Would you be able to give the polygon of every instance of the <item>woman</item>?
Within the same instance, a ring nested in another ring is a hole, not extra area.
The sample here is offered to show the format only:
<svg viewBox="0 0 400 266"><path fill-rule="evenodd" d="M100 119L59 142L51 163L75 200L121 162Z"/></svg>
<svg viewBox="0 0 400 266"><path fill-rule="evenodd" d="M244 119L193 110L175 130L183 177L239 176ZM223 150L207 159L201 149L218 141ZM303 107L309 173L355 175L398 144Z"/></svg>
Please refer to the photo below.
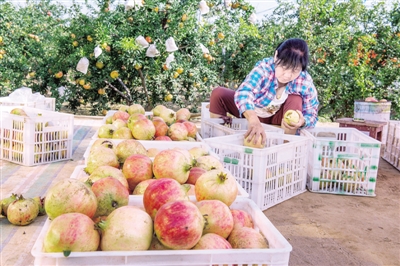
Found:
<svg viewBox="0 0 400 266"><path fill-rule="evenodd" d="M229 113L236 117L245 117L248 122L248 129L244 136L255 143L260 136L262 137L262 143L265 145L266 135L261 123L276 125L280 125L284 130L286 134L295 134L299 128L313 128L317 121L318 107L319 103L316 90L311 77L306 70L308 65L309 50L305 40L292 38L285 41L278 45L275 52L274 57L264 59L258 62L236 91L221 87L217 87L212 91L210 99L210 117L214 118L219 117L224 117ZM296 110L300 118L298 123L292 124L286 123L283 117L287 110Z"/></svg>

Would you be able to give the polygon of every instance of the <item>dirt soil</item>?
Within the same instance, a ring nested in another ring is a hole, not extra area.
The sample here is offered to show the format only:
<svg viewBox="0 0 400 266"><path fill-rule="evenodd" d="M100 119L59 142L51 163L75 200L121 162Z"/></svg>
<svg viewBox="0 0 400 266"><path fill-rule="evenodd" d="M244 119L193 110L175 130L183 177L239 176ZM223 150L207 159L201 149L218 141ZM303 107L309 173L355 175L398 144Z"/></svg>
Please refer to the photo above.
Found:
<svg viewBox="0 0 400 266"><path fill-rule="evenodd" d="M363 197L316 193L308 191L264 211L266 215L293 247L290 257L289 265L300 265L400 265L400 172L384 160L380 158L376 187L376 197Z"/></svg>

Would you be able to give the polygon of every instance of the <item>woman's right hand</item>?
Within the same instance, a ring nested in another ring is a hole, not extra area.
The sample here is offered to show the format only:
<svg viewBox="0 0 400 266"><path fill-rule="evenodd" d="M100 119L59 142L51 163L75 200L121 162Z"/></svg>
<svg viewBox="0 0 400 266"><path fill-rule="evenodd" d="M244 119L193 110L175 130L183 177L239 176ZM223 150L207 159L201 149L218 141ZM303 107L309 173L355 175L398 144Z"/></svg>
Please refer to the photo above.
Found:
<svg viewBox="0 0 400 266"><path fill-rule="evenodd" d="M258 140L261 136L262 140L261 142L264 146L266 142L266 136L265 129L263 128L259 119L255 112L250 110L243 113L246 118L248 122L248 129L244 136L246 138L247 136L249 141L253 141L253 144L256 144Z"/></svg>

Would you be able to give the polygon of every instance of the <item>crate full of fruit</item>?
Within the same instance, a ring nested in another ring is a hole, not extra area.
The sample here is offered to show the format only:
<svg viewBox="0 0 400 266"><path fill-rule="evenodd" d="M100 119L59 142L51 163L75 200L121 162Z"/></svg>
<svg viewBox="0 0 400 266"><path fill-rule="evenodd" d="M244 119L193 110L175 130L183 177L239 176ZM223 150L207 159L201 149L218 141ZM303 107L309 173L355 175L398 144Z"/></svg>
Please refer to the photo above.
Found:
<svg viewBox="0 0 400 266"><path fill-rule="evenodd" d="M312 192L335 194L365 196L376 196L375 191L380 154L381 143L358 130L353 128L329 127L315 127L317 128L301 130L300 134L310 139L311 143L308 155L309 157L307 175L307 187Z"/></svg>
<svg viewBox="0 0 400 266"><path fill-rule="evenodd" d="M74 119L73 115L43 110L35 108L7 106L0 107L1 119L0 132L1 136L0 153L0 158L3 160L26 166L32 166L70 159L72 154L73 123Z"/></svg>

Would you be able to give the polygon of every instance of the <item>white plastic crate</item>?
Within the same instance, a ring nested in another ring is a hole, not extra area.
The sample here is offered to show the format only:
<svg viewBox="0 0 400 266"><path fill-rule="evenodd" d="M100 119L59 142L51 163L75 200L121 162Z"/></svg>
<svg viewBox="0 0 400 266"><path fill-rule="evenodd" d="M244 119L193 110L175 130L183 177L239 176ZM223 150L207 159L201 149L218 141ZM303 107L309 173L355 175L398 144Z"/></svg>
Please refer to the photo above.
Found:
<svg viewBox="0 0 400 266"><path fill-rule="evenodd" d="M73 115L49 111L26 107L18 107L24 110L29 117L10 114L10 112L16 106L9 106L5 107L0 107L0 116L1 120L0 131L1 136L0 151L0 159L26 166L31 166L66 160L72 158L72 150L73 128L74 119Z"/></svg>
<svg viewBox="0 0 400 266"><path fill-rule="evenodd" d="M266 249L247 249L191 250L158 250L136 251L104 251L82 252L72 252L66 259L61 252L57 253L47 253L43 251L43 244L45 235L50 225L51 221L47 219L30 253L35 257L34 265L136 265L169 266L173 265L180 266L209 266L214 265L218 266L229 265L262 265L277 266L288 265L292 247L281 233L276 228L256 205L254 202L246 198L237 198L235 202L231 205L231 209L240 209L246 211L252 216L256 230L262 233L268 241L270 248ZM138 198L130 198L129 205L137 206L143 209L142 199Z"/></svg>
<svg viewBox="0 0 400 266"><path fill-rule="evenodd" d="M201 137L204 139L212 137L216 137L230 135L238 133L246 133L248 124L246 118L232 118L232 122L231 125L225 125L223 119L217 118L209 118L201 121ZM284 130L282 128L262 123L261 124L266 132L284 133Z"/></svg>
<svg viewBox="0 0 400 266"><path fill-rule="evenodd" d="M79 165L77 166L76 166L72 174L71 174L70 178L77 179L82 181L86 181L89 176L84 170L84 168L87 166L83 165ZM237 183L238 187L238 196L243 197L249 197L249 194L241 187L239 183ZM142 195L130 195L130 199L132 197L142 197Z"/></svg>
<svg viewBox="0 0 400 266"><path fill-rule="evenodd" d="M397 169L400 171L400 121L396 121L392 120L388 122L388 131L385 148L383 156L384 159L391 164Z"/></svg>
<svg viewBox="0 0 400 266"><path fill-rule="evenodd" d="M220 137L209 138L204 140L211 148L213 151L236 178L239 183L249 194L251 199L263 210L273 206L306 191L306 181L308 144L309 140L304 137L282 134L274 132L267 132L268 136L265 148L260 149L247 147L243 146L244 138L244 134L237 134Z"/></svg>
<svg viewBox="0 0 400 266"><path fill-rule="evenodd" d="M375 196L375 190L380 154L381 143L358 130L353 128L317 127L313 129L301 130L300 134L307 137L312 140L309 150L309 155L307 176L307 186L309 190L313 192L348 195L367 196Z"/></svg>
<svg viewBox="0 0 400 266"><path fill-rule="evenodd" d="M150 140L152 141L136 140L139 141L146 149L155 148L161 150L177 148L187 149L188 150L194 147L201 147L205 149L210 152L211 150L209 146L206 143L197 141L158 141ZM83 156L84 158L85 164L87 164L87 160L89 156L90 150L93 144L97 139L92 139L87 148ZM114 145L115 148L120 142L125 141L121 139L103 139L106 141L111 141Z"/></svg>
<svg viewBox="0 0 400 266"><path fill-rule="evenodd" d="M42 109L42 110L55 111L55 98L46 98L45 97L43 101L29 102L19 102L11 100L9 97L0 97L0 106L13 106L28 107Z"/></svg>

